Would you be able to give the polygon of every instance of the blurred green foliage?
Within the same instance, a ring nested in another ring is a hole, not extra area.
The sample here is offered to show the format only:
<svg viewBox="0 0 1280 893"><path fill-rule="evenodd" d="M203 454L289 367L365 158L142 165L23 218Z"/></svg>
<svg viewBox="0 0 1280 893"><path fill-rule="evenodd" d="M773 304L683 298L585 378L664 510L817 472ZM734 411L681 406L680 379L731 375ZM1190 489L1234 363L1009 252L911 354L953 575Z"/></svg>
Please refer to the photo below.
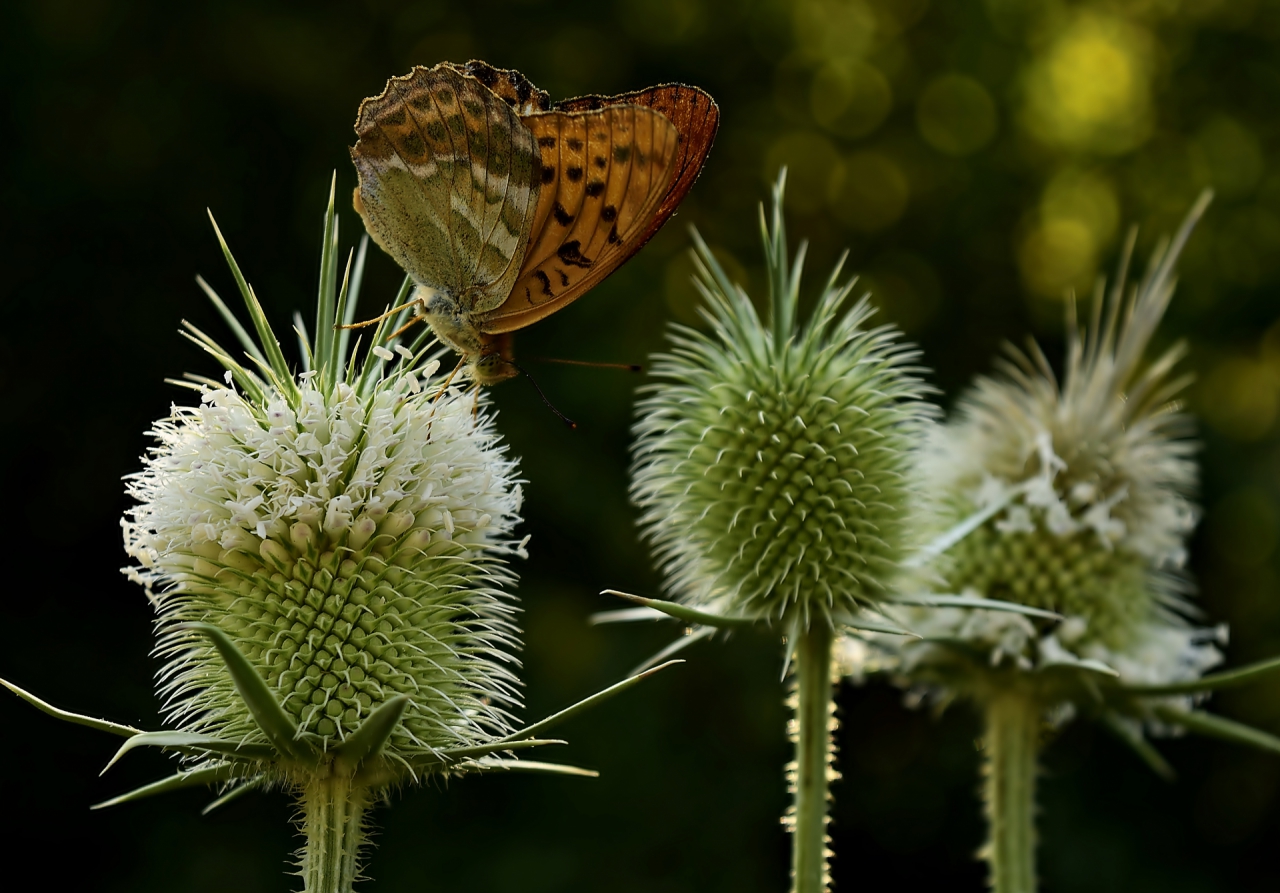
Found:
<svg viewBox="0 0 1280 893"><path fill-rule="evenodd" d="M155 725L149 606L118 574L121 476L137 468L147 425L183 396L162 379L212 366L174 333L180 317L222 331L191 279L199 271L230 291L203 209L210 206L277 325L314 299L323 197L334 168L344 193L355 184L346 150L358 101L413 65L475 57L522 71L556 98L684 80L717 96L725 121L705 172L676 220L638 257L583 301L520 335L521 354L636 362L660 347L668 320L697 323L685 226L693 222L753 294L762 295L755 209L780 164L790 166L790 233L811 239L813 268L822 274L844 247L888 318L921 343L948 402L1004 341L1032 332L1057 356L1065 289L1084 293L1113 265L1127 226L1141 225L1140 258L1208 185L1219 195L1184 254L1182 283L1161 338L1190 338L1194 409L1203 420L1205 517L1192 554L1207 618L1232 624L1232 663L1280 652L1280 329L1276 293L1280 272L1280 4L1273 0L935 0L642 0L457 3L374 0L346 3L13 0L0 6L4 165L0 178L2 448L12 544L0 673L62 705ZM382 813L370 889L780 891L786 882L782 765L787 757L776 644L747 635L690 652L691 662L566 728L569 760L603 770L600 781L486 777L407 797ZM633 377L548 366L539 381L580 430L564 431L523 381L495 389L503 429L525 465L532 558L522 567L529 711L536 716L614 679L667 640L670 630L586 626L605 586L653 592L657 582L636 539L625 491ZM1050 750L1042 797L1045 888L1066 891L1262 891L1276 888L1271 845L1280 831L1280 762L1199 740L1165 745L1183 778L1167 787L1094 729L1072 726ZM284 890L290 808L280 795L248 798L204 820L195 794L92 814L84 807L160 773L144 756L96 781L111 744L86 731L67 730L7 698L1 792L21 825L3 838L3 855L43 872L47 889ZM877 686L842 691L841 770L834 815L836 886L981 889L974 722L961 707L935 718L903 707L899 694ZM1214 709L1280 732L1280 682L1224 694ZM371 261L365 294L389 301L400 273L381 255ZM344 236L353 243L360 221L346 212Z"/></svg>

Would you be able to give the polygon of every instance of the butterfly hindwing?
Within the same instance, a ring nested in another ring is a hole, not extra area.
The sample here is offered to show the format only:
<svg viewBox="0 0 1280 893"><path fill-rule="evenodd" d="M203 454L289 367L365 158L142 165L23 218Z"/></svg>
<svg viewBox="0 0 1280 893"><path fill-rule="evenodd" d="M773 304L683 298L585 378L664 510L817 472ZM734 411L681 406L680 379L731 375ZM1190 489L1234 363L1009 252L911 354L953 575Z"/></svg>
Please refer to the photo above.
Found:
<svg viewBox="0 0 1280 893"><path fill-rule="evenodd" d="M361 104L356 126L359 139L351 152L360 178L354 202L374 240L396 260L416 282L448 294L466 313L482 313L500 305L510 294L522 265L538 204L538 150L532 133L520 120L515 110L472 76L451 65L430 69L419 67L405 77L391 79L383 93Z"/></svg>
<svg viewBox="0 0 1280 893"><path fill-rule="evenodd" d="M532 239L510 298L485 318L481 328L488 333L510 332L528 325L568 304L603 279L632 254L636 240L649 232L649 225L669 190L678 156L678 131L666 115L638 105L621 104L592 111L553 111L525 116L523 120L537 140L541 161L539 202L534 221Z"/></svg>

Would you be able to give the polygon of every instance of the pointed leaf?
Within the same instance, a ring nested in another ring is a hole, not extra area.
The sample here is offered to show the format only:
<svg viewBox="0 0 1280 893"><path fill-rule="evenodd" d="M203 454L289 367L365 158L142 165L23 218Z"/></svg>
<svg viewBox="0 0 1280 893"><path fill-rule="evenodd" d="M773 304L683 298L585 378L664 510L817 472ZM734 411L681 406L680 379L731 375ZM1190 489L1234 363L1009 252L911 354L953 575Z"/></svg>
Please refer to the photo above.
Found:
<svg viewBox="0 0 1280 893"><path fill-rule="evenodd" d="M1267 674L1280 670L1280 657L1251 664L1234 670L1210 674L1196 680L1162 685L1127 685L1123 690L1127 693L1142 697L1190 694L1213 691L1245 684L1253 681Z"/></svg>
<svg viewBox="0 0 1280 893"><path fill-rule="evenodd" d="M1102 713L1103 724L1120 740L1131 748L1159 777L1170 782L1176 780L1176 772L1151 743L1144 738L1142 734L1125 723L1122 718L1109 711Z"/></svg>
<svg viewBox="0 0 1280 893"><path fill-rule="evenodd" d="M1048 672L1066 669L1077 669L1112 677L1119 677L1118 671L1102 662L1091 659L1075 659L1068 657L1060 657L1040 665L1039 672Z"/></svg>
<svg viewBox="0 0 1280 893"><path fill-rule="evenodd" d="M533 724L502 741L509 744L538 734L589 709L637 684L641 681L671 666L682 663L684 661L670 661L630 677Z"/></svg>
<svg viewBox="0 0 1280 893"><path fill-rule="evenodd" d="M174 731L141 732L126 740L102 771L103 774L129 751L141 746L152 746L192 754L215 754L233 761L257 761L270 760L276 756L276 750L268 745L237 742L199 734Z"/></svg>
<svg viewBox="0 0 1280 893"><path fill-rule="evenodd" d="M263 364L270 366L285 393L296 406L299 393L290 373L276 337L255 294L245 279L210 211L209 216L222 250L239 288L257 332L260 346L267 362Z"/></svg>
<svg viewBox="0 0 1280 893"><path fill-rule="evenodd" d="M237 689L257 724L273 747L284 757L302 758L313 755L312 749L304 742L298 739L298 730L292 719L283 709L266 682L243 654L220 628L208 623L184 623L183 628L202 633L212 641L232 677Z"/></svg>
<svg viewBox="0 0 1280 893"><path fill-rule="evenodd" d="M493 758L483 758L475 761L474 765L482 770L506 770L521 771L595 778L599 777L599 772L570 765L533 761ZM471 770L473 765L467 764L464 768Z"/></svg>
<svg viewBox="0 0 1280 893"><path fill-rule="evenodd" d="M717 631L714 627L704 626L698 626L687 634L675 640L633 669L630 675L641 673L667 660L674 655L697 643L713 636Z"/></svg>
<svg viewBox="0 0 1280 893"><path fill-rule="evenodd" d="M642 620L657 620L666 619L668 615L654 608L645 607L622 609L597 612L589 616L588 621L590 625L599 625L611 623L628 622Z"/></svg>
<svg viewBox="0 0 1280 893"><path fill-rule="evenodd" d="M141 730L132 727L62 710L51 705L21 688L0 678L0 684L41 711L58 719L117 735L128 737L144 734Z"/></svg>
<svg viewBox="0 0 1280 893"><path fill-rule="evenodd" d="M351 283L346 304L340 307L340 324L347 327L353 323L361 291L365 262L370 239L366 231L361 237L351 278ZM339 334L337 357L339 361L350 356L350 360L355 361L354 353L349 354L351 330L344 327Z"/></svg>
<svg viewBox="0 0 1280 893"><path fill-rule="evenodd" d="M337 222L335 213L336 171L333 172L327 208L324 217L324 225L315 329L316 339L313 351L316 369L322 370L322 374L327 377L333 374L332 354L337 342L337 334L334 330L335 313L337 263Z"/></svg>
<svg viewBox="0 0 1280 893"><path fill-rule="evenodd" d="M1029 482L1009 488L998 500L967 517L937 537L903 563L906 568L919 568L932 559L944 553L1004 508L1015 498L1027 489Z"/></svg>
<svg viewBox="0 0 1280 893"><path fill-rule="evenodd" d="M1231 742L1249 746L1280 755L1280 738L1249 726L1201 711L1186 711L1164 705L1156 705L1153 710L1159 718L1171 724L1179 725L1189 731Z"/></svg>
<svg viewBox="0 0 1280 893"><path fill-rule="evenodd" d="M871 632L902 636L919 639L924 637L902 626L885 621L878 621L862 615L842 614L835 618L838 625L861 631Z"/></svg>
<svg viewBox="0 0 1280 893"><path fill-rule="evenodd" d="M366 760L380 754L395 729L399 724L410 701L409 695L399 695L383 703L364 720L356 731L343 742L335 751L336 756L345 764L353 769L357 768Z"/></svg>
<svg viewBox="0 0 1280 893"><path fill-rule="evenodd" d="M228 765L220 765L185 772L181 772L94 805L89 809L97 810L189 787L211 785L231 778L235 768Z"/></svg>
<svg viewBox="0 0 1280 893"><path fill-rule="evenodd" d="M727 617L702 611L669 601L654 599L610 589L605 589L602 594L613 595L656 610L673 618L696 624L722 628L750 626L760 622L754 618L737 618Z"/></svg>
<svg viewBox="0 0 1280 893"><path fill-rule="evenodd" d="M550 745L562 745L568 743L559 739L542 739L533 738L514 741L506 739L497 740L480 745L442 750L408 759L410 766L415 769L451 764L456 762L471 761L475 758L505 751Z"/></svg>
<svg viewBox="0 0 1280 893"><path fill-rule="evenodd" d="M1008 612L1055 620L1063 620L1063 615L1054 612L1016 603L973 596L953 595L929 595L890 599L885 604L945 608L969 608Z"/></svg>
<svg viewBox="0 0 1280 893"><path fill-rule="evenodd" d="M202 276L197 275L196 282L213 304L220 315L249 355L266 364L266 358L257 344L248 334L234 314L216 292Z"/></svg>
<svg viewBox="0 0 1280 893"><path fill-rule="evenodd" d="M207 815L237 799L245 794L261 787L264 780L264 776L256 776L233 787L225 793L208 804L201 811L201 815Z"/></svg>

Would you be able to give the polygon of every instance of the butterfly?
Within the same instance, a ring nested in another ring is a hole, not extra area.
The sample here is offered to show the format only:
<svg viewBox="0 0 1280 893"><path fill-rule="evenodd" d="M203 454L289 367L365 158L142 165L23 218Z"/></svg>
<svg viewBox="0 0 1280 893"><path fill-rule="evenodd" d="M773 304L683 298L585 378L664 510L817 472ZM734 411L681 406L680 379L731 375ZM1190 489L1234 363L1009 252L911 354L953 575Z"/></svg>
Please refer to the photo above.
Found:
<svg viewBox="0 0 1280 893"><path fill-rule="evenodd" d="M616 96L587 96L556 103L519 73L474 60L464 65L444 63L390 79L382 93L361 102L355 126L358 140L350 152L359 177L353 202L373 240L404 269L416 285L411 304L440 340L460 354L476 384L493 384L520 374L511 353L511 334L563 308L604 279L643 246L671 216L702 170L719 124L719 107L703 89L672 83Z"/></svg>

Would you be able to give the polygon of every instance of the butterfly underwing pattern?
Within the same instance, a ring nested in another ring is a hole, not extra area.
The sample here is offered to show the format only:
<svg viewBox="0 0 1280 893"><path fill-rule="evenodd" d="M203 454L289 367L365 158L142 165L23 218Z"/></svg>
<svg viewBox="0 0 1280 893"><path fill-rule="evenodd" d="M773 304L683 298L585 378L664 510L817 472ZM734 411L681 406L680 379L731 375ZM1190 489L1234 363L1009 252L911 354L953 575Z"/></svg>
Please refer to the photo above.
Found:
<svg viewBox="0 0 1280 893"><path fill-rule="evenodd" d="M460 353L475 383L492 384L519 374L510 356L510 334L571 303L629 259L670 217L701 171L719 124L719 109L709 95L697 88L672 83L614 97L588 96L555 104L520 73L474 61L464 65L445 63L389 80L384 92L361 103L356 123L357 143L351 151L359 179L353 202L373 238L415 281L414 310L444 343Z"/></svg>

